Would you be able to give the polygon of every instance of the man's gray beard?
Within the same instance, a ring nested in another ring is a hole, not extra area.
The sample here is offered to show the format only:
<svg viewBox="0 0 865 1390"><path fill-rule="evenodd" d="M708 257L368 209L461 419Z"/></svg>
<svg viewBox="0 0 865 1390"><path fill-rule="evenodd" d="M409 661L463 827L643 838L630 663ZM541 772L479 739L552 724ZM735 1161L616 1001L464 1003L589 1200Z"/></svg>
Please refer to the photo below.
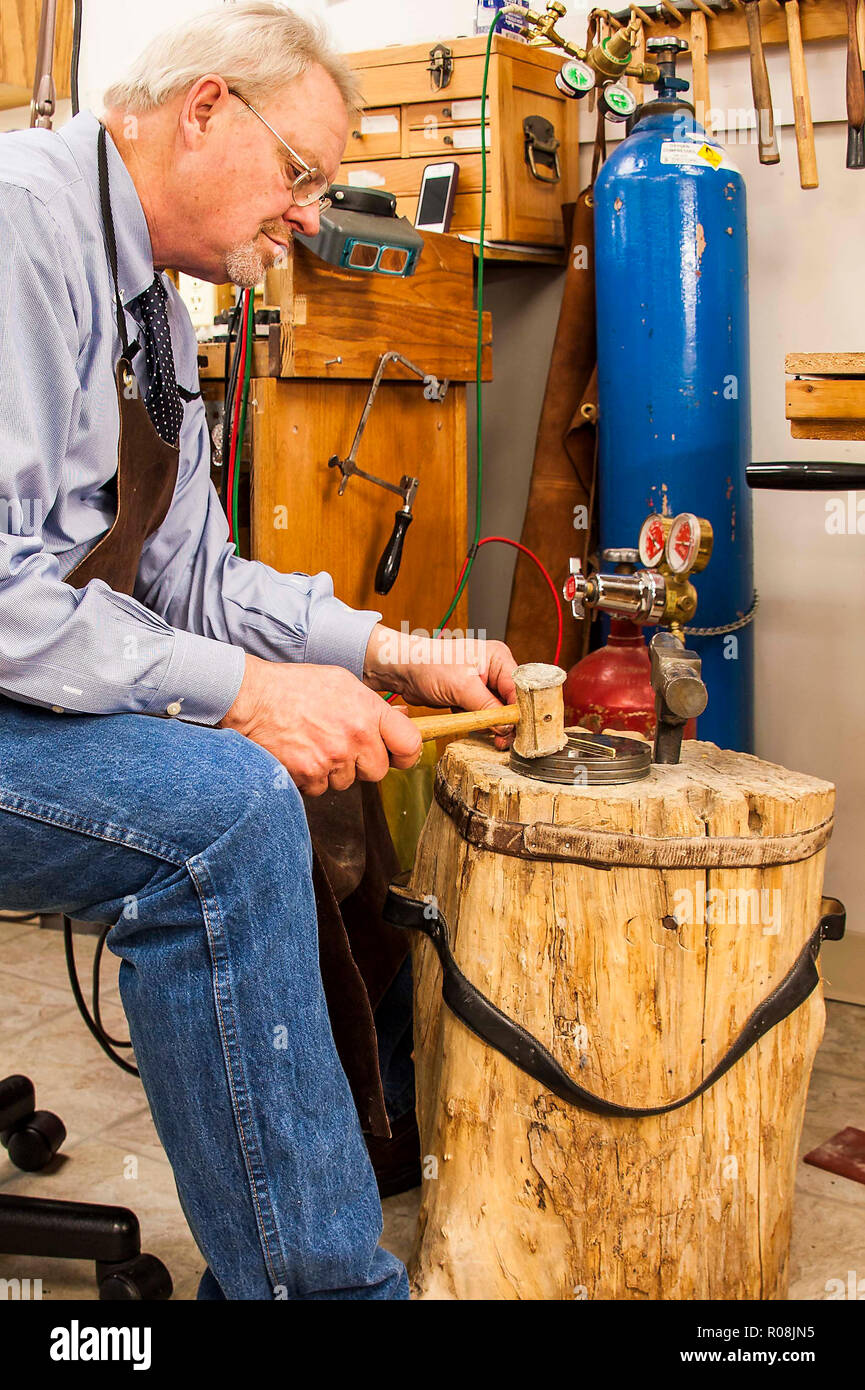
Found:
<svg viewBox="0 0 865 1390"><path fill-rule="evenodd" d="M253 288L263 280L266 270L272 266L278 268L287 263L288 251L283 252L268 266L253 240L228 252L225 259L226 274L230 282L242 288Z"/></svg>

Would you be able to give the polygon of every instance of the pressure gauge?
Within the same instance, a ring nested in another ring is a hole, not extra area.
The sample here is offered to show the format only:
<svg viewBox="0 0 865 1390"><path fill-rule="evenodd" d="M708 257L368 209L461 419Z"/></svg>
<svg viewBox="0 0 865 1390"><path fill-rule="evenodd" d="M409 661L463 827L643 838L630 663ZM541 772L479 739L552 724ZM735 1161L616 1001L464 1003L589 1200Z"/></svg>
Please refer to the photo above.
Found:
<svg viewBox="0 0 865 1390"><path fill-rule="evenodd" d="M605 117L613 122L623 122L633 115L637 108L637 99L627 86L616 83L611 83L603 88L600 97L600 105Z"/></svg>
<svg viewBox="0 0 865 1390"><path fill-rule="evenodd" d="M580 98L585 97L596 85L596 76L592 68L586 63L570 57L563 65L555 80L556 85L560 92L569 97Z"/></svg>
<svg viewBox="0 0 865 1390"><path fill-rule="evenodd" d="M641 529L638 546L640 560L644 567L652 569L658 566L664 557L666 543L671 524L671 518L654 512L645 521Z"/></svg>
<svg viewBox="0 0 865 1390"><path fill-rule="evenodd" d="M713 538L711 524L691 513L684 512L678 515L673 519L666 541L666 559L671 573L680 575L704 569L711 554Z"/></svg>

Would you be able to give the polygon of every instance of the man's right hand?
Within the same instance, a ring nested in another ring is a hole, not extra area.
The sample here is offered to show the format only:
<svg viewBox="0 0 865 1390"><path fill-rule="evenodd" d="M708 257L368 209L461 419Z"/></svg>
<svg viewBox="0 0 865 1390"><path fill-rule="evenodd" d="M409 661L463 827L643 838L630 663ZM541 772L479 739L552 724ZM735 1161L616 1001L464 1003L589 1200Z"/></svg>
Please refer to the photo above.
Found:
<svg viewBox="0 0 865 1390"><path fill-rule="evenodd" d="M268 750L284 765L300 791L310 795L347 788L356 780L381 781L391 766L404 769L414 766L421 752L421 738L411 721L342 667L269 662L247 654L245 673L239 693L218 727L236 730Z"/></svg>

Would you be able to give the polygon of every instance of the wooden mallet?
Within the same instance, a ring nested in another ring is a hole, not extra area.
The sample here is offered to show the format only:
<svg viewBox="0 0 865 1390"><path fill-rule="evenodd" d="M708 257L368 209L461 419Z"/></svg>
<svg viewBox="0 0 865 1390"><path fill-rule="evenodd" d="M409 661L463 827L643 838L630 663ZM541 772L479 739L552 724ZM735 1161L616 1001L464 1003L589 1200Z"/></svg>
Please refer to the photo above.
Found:
<svg viewBox="0 0 865 1390"><path fill-rule="evenodd" d="M517 753L526 758L537 758L559 751L565 747L567 740L564 730L564 711L562 687L567 673L559 667L540 663L530 663L518 667L514 673L517 698L517 704L482 710L416 717L412 720L424 741L487 729L496 726L516 726L514 746Z"/></svg>

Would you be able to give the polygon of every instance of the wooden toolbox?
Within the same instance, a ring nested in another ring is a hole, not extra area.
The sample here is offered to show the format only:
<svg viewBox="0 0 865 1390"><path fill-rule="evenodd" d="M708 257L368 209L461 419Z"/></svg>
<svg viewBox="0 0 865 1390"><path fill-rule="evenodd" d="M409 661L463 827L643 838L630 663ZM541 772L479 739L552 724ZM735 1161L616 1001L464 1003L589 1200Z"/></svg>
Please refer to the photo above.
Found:
<svg viewBox="0 0 865 1390"><path fill-rule="evenodd" d="M413 221L424 168L429 163L453 160L461 166L451 231L477 237L480 229L482 180L481 138L487 145L487 194L485 235L493 241L557 248L563 244L562 203L574 201L578 192L578 103L562 95L554 85L562 56L496 35L492 45L486 111L482 119L481 105L486 37L448 40L445 44L398 46L347 55L360 80L366 109L352 127L338 181L355 186L378 187L396 194L398 211ZM523 121L536 115L550 121L558 144L553 163L542 157L535 158L536 173L531 167ZM444 69L435 69L436 55L446 60Z"/></svg>

